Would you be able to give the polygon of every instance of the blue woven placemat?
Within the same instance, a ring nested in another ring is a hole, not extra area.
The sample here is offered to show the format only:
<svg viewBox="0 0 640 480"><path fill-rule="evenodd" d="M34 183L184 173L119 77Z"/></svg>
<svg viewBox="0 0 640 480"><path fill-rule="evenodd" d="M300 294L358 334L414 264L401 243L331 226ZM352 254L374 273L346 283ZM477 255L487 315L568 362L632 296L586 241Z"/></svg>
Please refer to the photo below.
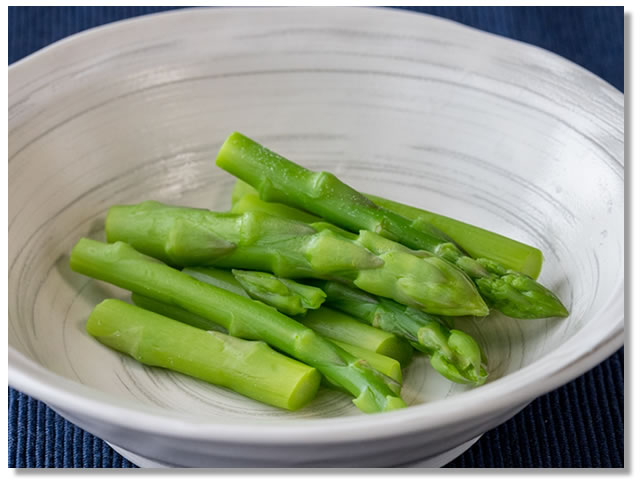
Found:
<svg viewBox="0 0 640 480"><path fill-rule="evenodd" d="M624 467L624 349L620 349L607 360L569 384L537 399L512 419L485 434L474 446L447 466L456 467ZM584 67L624 92L624 24L623 7L400 7L444 17L487 31L523 41L548 49ZM9 387L8 457L9 467L135 467L101 440L66 421L41 402ZM10 64L60 39L83 30L114 21L169 9L165 7L8 7L8 56Z"/></svg>

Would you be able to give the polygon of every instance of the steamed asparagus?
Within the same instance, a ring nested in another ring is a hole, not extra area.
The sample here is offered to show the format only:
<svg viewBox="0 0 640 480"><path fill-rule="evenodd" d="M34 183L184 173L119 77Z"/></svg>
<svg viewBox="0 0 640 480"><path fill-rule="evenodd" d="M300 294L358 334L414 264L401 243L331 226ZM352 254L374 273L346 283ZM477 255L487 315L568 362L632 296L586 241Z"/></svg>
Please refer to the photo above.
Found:
<svg viewBox="0 0 640 480"><path fill-rule="evenodd" d="M144 309L200 329L210 331L217 331L223 333L228 333L226 329L217 323L183 309L177 306L167 303L133 292L131 292L131 299L134 304Z"/></svg>
<svg viewBox="0 0 640 480"><path fill-rule="evenodd" d="M288 315L303 315L310 309L316 309L320 307L326 298L326 294L320 289L288 279L277 277L271 274L264 272L247 271L233 269L232 274L250 296L267 304Z"/></svg>
<svg viewBox="0 0 640 480"><path fill-rule="evenodd" d="M379 206L387 209L412 220L414 228L427 230L433 235L439 236L443 241L453 242L474 258L485 258L500 263L509 269L517 271L536 279L540 273L543 261L542 251L534 247L496 233L438 214L373 195L364 194ZM241 180L237 180L232 191L232 213L241 213L247 211L258 211L310 223L321 221L321 218L302 210L283 204L261 200L257 191L252 187Z"/></svg>
<svg viewBox="0 0 640 480"><path fill-rule="evenodd" d="M253 192L249 192L242 194L240 192L246 190L245 183L239 180L235 184L233 191L234 199L232 204L231 213L241 214L250 211L261 212L276 216L311 224L322 221L321 218L297 208L283 204L261 200L256 190L249 186Z"/></svg>
<svg viewBox="0 0 640 480"><path fill-rule="evenodd" d="M407 339L417 349L429 355L431 365L442 375L450 380L458 383L480 385L486 381L487 373L483 366L481 349L473 338L461 330L449 329L440 318L400 304L389 299L379 298L337 282L323 281L314 283L323 289L327 295L326 304L373 326Z"/></svg>
<svg viewBox="0 0 640 480"><path fill-rule="evenodd" d="M202 329L220 331L223 333L227 333L225 329L217 324L197 315L191 313L181 308L150 298L132 292L131 299L137 306L164 316ZM381 373L393 379L400 386L402 379L400 362L394 358L386 356L356 345L354 345L326 337L341 348L355 356L364 359L372 367ZM193 278L208 278L204 275ZM189 274L189 269L185 269L184 272ZM363 343L357 340L353 343ZM309 324L308 326L313 329Z"/></svg>
<svg viewBox="0 0 640 480"><path fill-rule="evenodd" d="M304 317L298 318L301 323L329 339L348 352L359 358L366 360L373 368L395 380L400 385L402 379L401 374L401 363L405 364L410 360L412 353L411 346L405 341L394 335L363 324L354 319L334 310L321 307L307 313ZM237 281L237 277L229 276L227 271L213 268L201 267L183 268L183 272L201 281L232 291L243 290L243 285ZM238 294L249 296L249 291L245 289ZM310 287L323 292L323 301L326 297L325 293L315 287ZM298 286L304 285L293 282ZM272 296L267 295L267 300Z"/></svg>
<svg viewBox="0 0 640 480"><path fill-rule="evenodd" d="M400 362L397 359L374 352L364 348L337 340L333 339L329 340L344 350L350 353L356 357L364 360L373 368L384 375L394 380L397 384L399 388L402 383L402 370Z"/></svg>
<svg viewBox="0 0 640 480"><path fill-rule="evenodd" d="M242 340L219 332L201 330L118 300L108 299L96 306L90 315L86 325L87 332L105 345L127 354L144 364L166 368L230 389L264 403L291 410L297 410L313 399L317 391L321 377L316 369L276 352L263 342Z"/></svg>
<svg viewBox="0 0 640 480"><path fill-rule="evenodd" d="M186 267L182 271L197 279L239 295L257 299L288 315L297 315L304 314L309 309L318 309L327 296L321 289L262 272L244 271L234 270L230 271L213 268ZM197 321L186 317L186 323Z"/></svg>
<svg viewBox="0 0 640 480"><path fill-rule="evenodd" d="M397 303L392 300L376 297L340 283L328 281L318 281L313 284L321 287L327 295L327 304L380 329L393 333L411 341L415 348L429 354L432 366L445 377L458 383L483 384L487 377L487 373L482 365L481 350L473 338L460 330L450 330L443 319ZM281 216L298 216L305 213L288 206L264 201L253 194L247 193L243 196L236 195L233 210L238 213L244 213L251 210ZM240 189L247 191L246 187Z"/></svg>
<svg viewBox="0 0 640 480"><path fill-rule="evenodd" d="M458 267L473 279L480 293L490 306L510 316L517 318L536 318L568 315L567 310L553 293L528 276L506 268L498 262L487 259L474 259L465 255L454 243L446 241L426 229L416 228L419 223L377 205L330 173L310 171L269 150L239 133L232 133L222 146L216 160L217 165L256 188L263 200L283 203L306 210L351 231L367 230L401 243L410 248L428 251ZM431 311L430 313L448 313Z"/></svg>
<svg viewBox="0 0 640 480"><path fill-rule="evenodd" d="M403 204L373 195L365 195L379 206L403 216L412 221L415 228L435 227L447 235L463 250L475 258L484 258L502 264L505 268L516 271L537 279L541 271L543 260L542 252L534 247L493 232L432 212Z"/></svg>
<svg viewBox="0 0 640 480"><path fill-rule="evenodd" d="M309 312L299 321L325 337L347 343L398 360L402 366L407 365L413 355L413 350L406 340L392 333L365 324L349 315L331 308L324 307Z"/></svg>
<svg viewBox="0 0 640 480"><path fill-rule="evenodd" d="M412 355L412 349L408 342L391 333L365 325L353 318L332 309L321 307L316 310L310 311L303 317L297 317L298 321L329 339L336 340L398 360L403 366L408 363ZM209 267L191 267L181 270L185 273L200 281L225 289L244 296L249 296L240 283L227 271Z"/></svg>
<svg viewBox="0 0 640 480"><path fill-rule="evenodd" d="M113 284L139 294L172 304L223 326L231 335L247 339L263 340L273 347L315 368L322 373L329 382L354 396L353 403L363 411L369 413L396 409L405 407L403 400L394 393L389 385L396 384L393 380L378 373L365 362L324 339L308 328L264 304L199 281L154 259L140 253L129 245L122 242L107 244L84 238L73 247L70 262L72 270Z"/></svg>
<svg viewBox="0 0 640 480"><path fill-rule="evenodd" d="M248 212L240 215L229 213L217 213L202 209L169 206L150 201L135 205L111 207L107 216L106 229L108 242L120 241L127 242L139 251L177 266L209 265L217 267L267 271L284 278L303 278L307 277L339 280L352 283L363 290L433 313L448 315L486 315L489 311L469 278L456 267L436 256L425 252L415 252L397 243L368 231L361 231L359 235L349 233L324 222L309 224L257 212Z"/></svg>

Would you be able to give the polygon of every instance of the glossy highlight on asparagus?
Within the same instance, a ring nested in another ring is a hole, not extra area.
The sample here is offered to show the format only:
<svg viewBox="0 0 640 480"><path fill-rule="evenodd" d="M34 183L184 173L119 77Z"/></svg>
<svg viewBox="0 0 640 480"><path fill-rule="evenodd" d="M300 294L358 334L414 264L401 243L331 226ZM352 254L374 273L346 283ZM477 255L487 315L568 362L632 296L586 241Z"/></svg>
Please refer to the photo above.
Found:
<svg viewBox="0 0 640 480"><path fill-rule="evenodd" d="M128 355L147 365L167 368L221 386L229 388L241 394L267 404L290 410L297 410L314 398L320 383L321 376L316 369L274 351L265 342L241 340L219 332L202 330L115 299L107 299L96 306L90 315L86 325L87 332L103 344Z"/></svg>
<svg viewBox="0 0 640 480"><path fill-rule="evenodd" d="M489 311L469 278L451 264L428 252L416 252L374 233L362 231L358 235L347 232L324 222L309 224L256 211L239 214L213 212L202 209L171 206L149 201L134 205L111 206L106 221L107 241L125 241L141 252L176 266L196 266L201 265L271 272L278 277L336 279L353 283L365 291L394 299L401 303L414 306L428 312L450 315L486 315Z"/></svg>
<svg viewBox="0 0 640 480"><path fill-rule="evenodd" d="M359 192L340 181L336 176L327 172L313 172L294 163L236 132L229 136L218 153L215 164L254 187L265 201L278 202L304 209L350 231L368 230L413 249L426 251L446 260L467 274L475 283L480 293L490 306L514 318L537 318L568 315L567 310L553 293L528 276L506 268L497 262L486 259L474 259L467 256L454 244L424 228L416 228L417 223L390 210L380 207ZM433 311L429 313L447 314Z"/></svg>
<svg viewBox="0 0 640 480"><path fill-rule="evenodd" d="M126 243L120 242L109 244L83 238L73 248L70 260L72 270L113 284L139 294L174 305L219 324L233 336L251 340L263 340L271 346L317 369L329 382L355 397L353 403L364 412L370 413L406 407L404 401L392 391L388 384L393 381L373 369L364 361L343 350L303 325L260 302L252 300L197 280L155 259L142 254Z"/></svg>

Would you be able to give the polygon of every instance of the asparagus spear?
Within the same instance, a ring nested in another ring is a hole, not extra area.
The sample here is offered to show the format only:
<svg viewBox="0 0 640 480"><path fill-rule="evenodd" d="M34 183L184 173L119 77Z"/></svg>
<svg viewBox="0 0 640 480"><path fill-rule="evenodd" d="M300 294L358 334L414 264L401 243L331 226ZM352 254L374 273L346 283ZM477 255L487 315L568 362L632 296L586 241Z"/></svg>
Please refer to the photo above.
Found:
<svg viewBox="0 0 640 480"><path fill-rule="evenodd" d="M321 218L296 208L284 204L272 202L264 202L254 189L254 193L247 193L241 196L237 193L238 196L231 209L231 213L236 213L238 214L250 211L261 212L280 217L311 224L322 221ZM242 184L247 185L243 182L237 180L236 185ZM234 187L233 193L239 191Z"/></svg>
<svg viewBox="0 0 640 480"><path fill-rule="evenodd" d="M317 370L274 351L263 342L242 340L217 332L201 330L118 300L106 299L93 309L86 325L87 332L105 345L127 354L144 364L166 368L230 389L264 403L291 410L297 410L313 399L317 391L321 377Z"/></svg>
<svg viewBox="0 0 640 480"><path fill-rule="evenodd" d="M502 264L505 268L520 272L535 279L539 276L543 261L543 254L539 249L490 231L435 213L406 205L374 195L365 195L379 206L387 209L405 217L413 222L414 227L421 228L432 225L452 238L459 247L475 258L485 258Z"/></svg>
<svg viewBox="0 0 640 480"><path fill-rule="evenodd" d="M378 298L361 291L336 282L323 281L313 283L323 289L327 295L327 304L373 326L407 339L417 349L429 355L431 364L435 370L450 380L458 383L480 385L486 381L487 373L482 364L482 354L478 345L472 337L462 331L448 328L439 318L400 304L388 299Z"/></svg>
<svg viewBox="0 0 640 480"><path fill-rule="evenodd" d="M203 317L192 313L179 307L133 292L132 291L131 296L132 302L139 307L144 309L200 329L210 331L217 331L223 333L229 333L222 326Z"/></svg>
<svg viewBox="0 0 640 480"><path fill-rule="evenodd" d="M258 194L257 190L247 183L239 179L236 179L231 194L231 205L232 207L246 195L249 194ZM314 217L312 214L308 214Z"/></svg>
<svg viewBox="0 0 640 480"><path fill-rule="evenodd" d="M158 301L154 299L133 293L130 298L137 306L164 316L193 326L197 328L220 331L223 333L227 333L225 329L214 323L180 308ZM326 337L341 348L355 356L364 360L373 368L383 374L393 379L399 387L402 382L401 366L399 361L394 358L383 355L361 347ZM360 323L359 326L367 326Z"/></svg>
<svg viewBox="0 0 640 480"><path fill-rule="evenodd" d="M517 271L536 279L539 275L544 257L539 249L493 232L438 214L373 195L364 194L379 206L387 209L412 220L414 228L423 229L447 242L453 242L475 258L486 258L500 263L509 269ZM287 205L261 200L257 190L241 180L237 180L232 191L232 213L242 213L248 211L260 211L274 215L310 223L321 221L320 217Z"/></svg>
<svg viewBox="0 0 640 480"><path fill-rule="evenodd" d="M70 262L72 270L113 284L139 294L172 304L223 326L231 335L247 339L263 340L273 347L317 369L332 384L343 389L354 397L353 403L363 411L369 413L406 407L401 398L395 395L389 386L393 380L378 373L365 362L324 339L308 328L262 303L199 281L154 259L140 253L124 242L107 244L84 238L73 247Z"/></svg>
<svg viewBox="0 0 640 480"><path fill-rule="evenodd" d="M363 231L358 235L349 233L324 222L309 224L257 212L248 212L240 215L229 213L218 213L200 209L168 206L155 202L144 202L138 205L115 206L110 209L105 222L108 242L125 241L140 251L174 265L185 266L200 265L266 271L285 278L314 278L333 279L349 282L370 293L395 299L399 302L434 313L449 315L487 315L488 309L467 276L451 264L428 252L416 252L371 232Z"/></svg>
<svg viewBox="0 0 640 480"><path fill-rule="evenodd" d="M300 315L305 314L307 310L319 308L326 298L325 292L317 288L299 283L289 279L280 278L268 273L251 271L237 270L233 269L232 274L250 296L267 304L288 315Z"/></svg>
<svg viewBox="0 0 640 480"><path fill-rule="evenodd" d="M233 270L229 271L211 267L186 267L182 271L199 280L240 295L260 300L286 314L291 315L305 314L308 309L318 309L324 301L327 296L321 289L263 272Z"/></svg>
<svg viewBox="0 0 640 480"><path fill-rule="evenodd" d="M305 316L297 318L301 323L327 338L347 343L365 350L371 351L398 360L404 367L412 357L412 349L408 342L393 334L363 324L357 320L335 310L321 307L316 310L308 311ZM200 281L225 289L244 296L249 296L240 283L228 271L209 267L190 267L181 270L185 273Z"/></svg>
<svg viewBox="0 0 640 480"><path fill-rule="evenodd" d="M568 315L567 310L553 293L528 276L506 268L499 263L488 259L474 259L465 255L455 244L446 241L424 228L415 228L420 224L379 206L329 173L310 171L269 150L239 133L232 133L222 146L216 160L217 165L256 188L263 200L283 203L306 210L351 231L368 230L405 245L410 248L428 251L458 267L473 279L480 293L489 305L512 317L519 318L536 318Z"/></svg>
<svg viewBox="0 0 640 480"><path fill-rule="evenodd" d="M407 365L413 355L413 350L407 341L389 332L362 323L351 316L331 308L321 307L320 309L309 312L299 321L325 337L347 343L398 360L402 366Z"/></svg>
<svg viewBox="0 0 640 480"><path fill-rule="evenodd" d="M203 282L245 297L250 298L249 294L237 280L231 271L210 267L187 267L182 269L182 272L198 280Z"/></svg>
<svg viewBox="0 0 640 480"><path fill-rule="evenodd" d="M487 374L483 367L480 348L473 339L464 332L448 329L445 320L383 298L378 298L336 282L322 281L314 283L323 288L328 295L327 304L376 327L398 335L411 341L415 348L429 354L431 363L436 370L447 378L458 383L470 383L479 385L485 382ZM264 201L255 195L247 192L243 197L236 196L236 201L233 208L236 212L257 211L281 216L296 215L305 213L288 206ZM319 320L319 324L330 322ZM305 323L312 328L311 324Z"/></svg>
<svg viewBox="0 0 640 480"><path fill-rule="evenodd" d="M366 349L361 347L330 338L330 341L351 354L366 361L374 369L397 382L398 389L402 383L402 371L400 362L394 358L383 355Z"/></svg>

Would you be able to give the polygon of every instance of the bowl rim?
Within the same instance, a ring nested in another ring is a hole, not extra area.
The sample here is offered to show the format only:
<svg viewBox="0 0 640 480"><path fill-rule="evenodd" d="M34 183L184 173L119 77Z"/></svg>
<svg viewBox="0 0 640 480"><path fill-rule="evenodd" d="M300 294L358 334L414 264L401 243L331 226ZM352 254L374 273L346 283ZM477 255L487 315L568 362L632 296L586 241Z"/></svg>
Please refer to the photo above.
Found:
<svg viewBox="0 0 640 480"><path fill-rule="evenodd" d="M338 417L327 419L301 419L253 424L241 422L225 423L138 404L133 404L47 370L9 345L8 358L9 385L59 409L124 428L174 438L266 445L281 444L317 444L340 443L393 437L463 422L469 419L523 406L539 396L570 381L602 361L624 344L624 278L620 277L613 289L607 302L591 315L604 315L614 319L606 331L584 332L568 352L560 354L557 349L523 368L478 388L447 398L401 410L368 416ZM8 76L40 59L58 52L70 43L105 34L114 34L120 29L162 18L205 14L214 15L239 9L231 7L207 8L200 7L166 11L118 21L80 32L52 44L10 65ZM624 96L608 83L582 67L542 48L466 26L453 21L422 13L376 8L338 7L361 15L408 16L420 17L421 21L445 23L453 30L473 31L478 37L492 37L493 41L519 45L523 49L539 51L564 66L594 79L611 96ZM285 14L300 7L279 7L278 11ZM243 7L243 14L262 9ZM308 9L327 9L327 7L302 7ZM625 159L616 159L623 165Z"/></svg>

